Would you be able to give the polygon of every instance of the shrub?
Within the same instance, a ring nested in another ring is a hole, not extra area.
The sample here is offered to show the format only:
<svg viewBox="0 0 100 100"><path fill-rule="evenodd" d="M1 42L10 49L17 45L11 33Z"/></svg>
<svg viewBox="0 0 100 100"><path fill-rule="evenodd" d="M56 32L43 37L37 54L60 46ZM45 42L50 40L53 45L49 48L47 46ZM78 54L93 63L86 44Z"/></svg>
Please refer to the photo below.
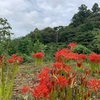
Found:
<svg viewBox="0 0 100 100"><path fill-rule="evenodd" d="M77 45L74 49L74 51L73 52L81 54L80 53L86 54L90 54L92 51L85 47L86 46L81 45Z"/></svg>

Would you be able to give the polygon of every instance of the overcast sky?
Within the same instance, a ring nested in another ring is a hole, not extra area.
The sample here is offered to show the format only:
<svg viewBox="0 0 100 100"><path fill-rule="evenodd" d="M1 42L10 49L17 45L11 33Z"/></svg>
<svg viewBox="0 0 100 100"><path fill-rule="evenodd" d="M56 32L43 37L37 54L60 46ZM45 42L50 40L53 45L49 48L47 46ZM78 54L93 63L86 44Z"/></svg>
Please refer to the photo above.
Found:
<svg viewBox="0 0 100 100"><path fill-rule="evenodd" d="M73 15L78 11L78 7L82 4L85 4L90 10L94 3L98 3L100 6L100 0L0 0L0 17L3 18L7 18L12 28L12 32L16 33L15 34L14 37L24 36L29 33L29 32L34 30L35 28L42 29L49 26L52 27L58 26L60 25L65 26L69 24Z"/></svg>

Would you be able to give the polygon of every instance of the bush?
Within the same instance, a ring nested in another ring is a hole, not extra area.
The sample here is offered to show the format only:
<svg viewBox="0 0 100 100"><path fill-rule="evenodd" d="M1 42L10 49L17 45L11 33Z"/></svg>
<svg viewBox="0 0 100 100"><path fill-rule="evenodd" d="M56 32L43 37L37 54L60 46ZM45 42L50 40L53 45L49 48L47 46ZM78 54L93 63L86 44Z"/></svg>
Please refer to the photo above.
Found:
<svg viewBox="0 0 100 100"><path fill-rule="evenodd" d="M81 54L80 53L84 54L88 54L92 52L92 51L85 47L86 46L81 45L77 45L74 49L73 53L74 52L77 53Z"/></svg>
<svg viewBox="0 0 100 100"><path fill-rule="evenodd" d="M27 62L30 63L34 60L33 59L31 55L29 56L25 54L20 55L22 56L23 60L22 64L23 63Z"/></svg>

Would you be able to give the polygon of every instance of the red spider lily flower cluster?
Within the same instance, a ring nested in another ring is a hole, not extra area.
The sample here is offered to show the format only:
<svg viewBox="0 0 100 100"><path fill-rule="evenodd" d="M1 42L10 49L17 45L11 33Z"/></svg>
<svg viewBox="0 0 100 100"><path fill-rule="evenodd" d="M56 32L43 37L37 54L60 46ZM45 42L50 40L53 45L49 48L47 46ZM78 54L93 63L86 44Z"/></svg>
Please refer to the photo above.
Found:
<svg viewBox="0 0 100 100"><path fill-rule="evenodd" d="M77 44L73 42L72 42L68 44L68 46L73 47L75 47Z"/></svg>
<svg viewBox="0 0 100 100"><path fill-rule="evenodd" d="M77 47L77 44L73 42L72 42L67 45L70 47L71 51L73 51L75 47L76 45Z"/></svg>
<svg viewBox="0 0 100 100"><path fill-rule="evenodd" d="M61 87L66 86L67 86L67 82L68 82L64 76L58 76L56 80L56 83L60 85Z"/></svg>
<svg viewBox="0 0 100 100"><path fill-rule="evenodd" d="M21 93L25 93L28 92L29 88L28 86L23 86L21 90Z"/></svg>
<svg viewBox="0 0 100 100"><path fill-rule="evenodd" d="M36 98L42 98L40 97L45 98L49 98L49 95L51 91L51 85L52 87L51 82L49 78L49 68L47 67L43 68L42 70L38 75L38 77L40 80L37 86L37 87L34 88L32 92L32 95Z"/></svg>
<svg viewBox="0 0 100 100"><path fill-rule="evenodd" d="M63 63L59 62L56 62L52 65L56 68L54 69L61 69L63 67Z"/></svg>
<svg viewBox="0 0 100 100"><path fill-rule="evenodd" d="M100 88L100 80L98 79L91 79L95 76L91 76L93 75L91 67L86 65L87 66L84 66L84 62L89 60L90 62L88 63L92 62L95 64L99 63L100 61L100 54L93 54L93 53L89 55L83 54L73 53L70 49L64 48L63 49L59 49L54 55L55 55L55 60L51 67L44 67L37 75L38 82L37 83L34 88L33 88L31 93L33 97L37 100L47 98L51 100L52 100L52 96L54 96L55 94L54 100L58 99L65 100L72 100L72 97L75 97L75 100L80 100L80 99L84 100L88 100L89 98L93 96L93 92L98 93L98 89ZM36 58L40 58L44 57L44 55L43 53L37 53L32 55ZM70 47L74 47L77 45L73 43L70 43L69 45Z"/></svg>
<svg viewBox="0 0 100 100"><path fill-rule="evenodd" d="M43 58L44 56L43 52L38 52L31 55L35 58Z"/></svg>
<svg viewBox="0 0 100 100"><path fill-rule="evenodd" d="M90 89L97 93L97 92L100 87L100 80L96 79L92 79L88 81L88 85L89 89Z"/></svg>
<svg viewBox="0 0 100 100"><path fill-rule="evenodd" d="M62 58L65 57L65 55L69 53L70 52L71 52L69 49L65 48L63 49L59 49L55 54L55 60L59 62L63 62L64 59Z"/></svg>
<svg viewBox="0 0 100 100"><path fill-rule="evenodd" d="M10 63L14 63L15 62L20 63L22 61L22 57L20 56L16 56L18 55L14 54L9 58L8 57L7 62Z"/></svg>
<svg viewBox="0 0 100 100"><path fill-rule="evenodd" d="M89 60L95 64L96 64L100 63L100 54L91 53L88 58L89 58Z"/></svg>

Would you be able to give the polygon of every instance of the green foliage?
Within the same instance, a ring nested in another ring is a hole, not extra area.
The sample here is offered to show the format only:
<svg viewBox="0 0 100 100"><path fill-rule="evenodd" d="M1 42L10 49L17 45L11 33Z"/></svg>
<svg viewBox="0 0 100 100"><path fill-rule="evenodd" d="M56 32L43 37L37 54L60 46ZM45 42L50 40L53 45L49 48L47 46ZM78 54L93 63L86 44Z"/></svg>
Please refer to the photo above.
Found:
<svg viewBox="0 0 100 100"><path fill-rule="evenodd" d="M33 59L31 54L30 56L25 54L21 54L22 58L23 58L23 62L22 63L28 62L29 63L33 62Z"/></svg>
<svg viewBox="0 0 100 100"><path fill-rule="evenodd" d="M18 43L19 41L18 46L19 51L17 52L21 52L23 54L30 54L30 53L32 50L32 44L30 40L26 38L24 39L19 39Z"/></svg>
<svg viewBox="0 0 100 100"><path fill-rule="evenodd" d="M91 47L93 51L97 53L100 53L100 29L96 29L92 31L92 33L94 36L94 38L90 45L90 49Z"/></svg>
<svg viewBox="0 0 100 100"><path fill-rule="evenodd" d="M91 44L92 40L93 42L94 36L91 32L91 31L87 32L82 32L78 33L78 35L76 37L76 42L86 46L88 46L90 42Z"/></svg>
<svg viewBox="0 0 100 100"><path fill-rule="evenodd" d="M83 4L79 7L79 12L73 16L71 25L75 27L81 24L83 24L87 17L89 17L91 15L91 11L87 9L87 6Z"/></svg>
<svg viewBox="0 0 100 100"><path fill-rule="evenodd" d="M11 41L11 35L14 34L9 31L12 29L10 25L7 20L8 19L2 18L0 18L0 45L3 45L1 46L3 51L2 50L3 55L5 52L8 53L9 47L9 45Z"/></svg>
<svg viewBox="0 0 100 100"><path fill-rule="evenodd" d="M86 46L81 45L77 45L74 50L75 53L79 53L80 55L80 53L84 54L88 54L92 52L92 51L85 47Z"/></svg>
<svg viewBox="0 0 100 100"><path fill-rule="evenodd" d="M33 46L33 52L35 52L35 53L40 51L45 52L45 50L47 46L43 44L37 39Z"/></svg>
<svg viewBox="0 0 100 100"><path fill-rule="evenodd" d="M100 8L98 4L96 3L95 3L92 8L93 13L98 13L100 10Z"/></svg>

